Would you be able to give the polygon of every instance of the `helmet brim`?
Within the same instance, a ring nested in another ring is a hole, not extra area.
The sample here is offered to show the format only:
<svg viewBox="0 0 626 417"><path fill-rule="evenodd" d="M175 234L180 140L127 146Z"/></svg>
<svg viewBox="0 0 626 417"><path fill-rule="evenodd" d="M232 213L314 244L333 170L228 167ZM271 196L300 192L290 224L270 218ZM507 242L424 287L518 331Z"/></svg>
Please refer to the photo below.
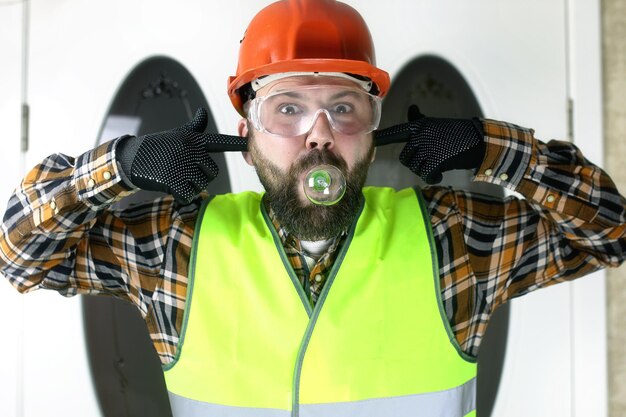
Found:
<svg viewBox="0 0 626 417"><path fill-rule="evenodd" d="M238 92L239 88L263 76L280 73L295 72L339 72L357 75L370 79L377 86L377 95L383 97L388 90L390 83L390 78L387 72L367 63L362 61L339 59L295 59L297 60L281 61L275 62L252 69L243 73L238 76L230 76L228 82L228 93L232 103L239 113L244 117L243 106L243 102Z"/></svg>

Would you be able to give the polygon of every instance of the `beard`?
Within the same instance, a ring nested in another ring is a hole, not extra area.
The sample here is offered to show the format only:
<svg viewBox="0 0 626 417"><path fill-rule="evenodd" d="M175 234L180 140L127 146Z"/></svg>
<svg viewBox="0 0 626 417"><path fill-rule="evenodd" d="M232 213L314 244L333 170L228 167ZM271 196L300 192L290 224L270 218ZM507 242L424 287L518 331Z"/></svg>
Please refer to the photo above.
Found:
<svg viewBox="0 0 626 417"><path fill-rule="evenodd" d="M336 237L351 226L360 212L364 199L362 191L374 149L373 144L364 158L356 162L353 168L349 171L345 159L326 150L322 151L315 149L295 161L286 172L264 157L256 147L251 139L249 149L254 161L258 177L266 191L265 198L281 225L287 232L296 236L301 240L316 241ZM342 172L346 179L346 188L345 193L341 200L333 205L317 205L307 200L303 201L300 191L304 187L300 178L303 173L320 164L334 165Z"/></svg>

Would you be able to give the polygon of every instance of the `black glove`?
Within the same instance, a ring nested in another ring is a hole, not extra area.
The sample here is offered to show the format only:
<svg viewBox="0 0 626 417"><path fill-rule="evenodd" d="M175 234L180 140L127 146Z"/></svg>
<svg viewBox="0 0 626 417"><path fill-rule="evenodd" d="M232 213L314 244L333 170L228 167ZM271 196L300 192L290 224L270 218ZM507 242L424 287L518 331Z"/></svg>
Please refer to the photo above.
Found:
<svg viewBox="0 0 626 417"><path fill-rule="evenodd" d="M247 151L247 139L238 136L204 133L209 119L205 108L199 108L191 121L180 127L171 130L138 137L129 137L119 142L115 153L124 173L133 185L144 190L159 191L171 194L181 203L188 203L210 183L218 174L218 167L208 154L212 152L237 151Z"/></svg>
<svg viewBox="0 0 626 417"><path fill-rule="evenodd" d="M476 119L454 119L425 117L416 105L410 105L408 114L409 123L401 124L375 132L375 145L379 146L394 143L407 142L400 155L400 162L423 179L427 184L436 184L442 180L442 173L454 169L477 169L484 159L485 147L481 122Z"/></svg>

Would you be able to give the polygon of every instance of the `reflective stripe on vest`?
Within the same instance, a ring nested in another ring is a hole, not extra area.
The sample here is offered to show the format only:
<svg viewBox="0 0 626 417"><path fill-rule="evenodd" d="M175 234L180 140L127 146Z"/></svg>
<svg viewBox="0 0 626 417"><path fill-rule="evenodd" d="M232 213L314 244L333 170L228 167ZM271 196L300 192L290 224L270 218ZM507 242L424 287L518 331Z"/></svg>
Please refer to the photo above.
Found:
<svg viewBox="0 0 626 417"><path fill-rule="evenodd" d="M304 417L344 417L349 416L372 417L416 417L416 410L427 410L427 416L448 417L460 417L474 415L469 413L475 409L476 385L476 377L461 386L438 392L389 398L380 398L344 403L312 404L301 404L299 416ZM170 403L175 416L196 417L212 416L233 417L290 417L291 413L287 410L237 407L205 403L169 393Z"/></svg>
<svg viewBox="0 0 626 417"><path fill-rule="evenodd" d="M461 354L441 307L438 271L428 216L423 210L414 190L365 188L366 203L337 257L314 309L310 305L261 203L261 196L254 193L218 196L204 207L196 229L183 328L176 361L166 368L165 377L176 417L198 415L191 411L203 407L202 415L254 416L389 415L431 415L454 416L473 415L475 364Z"/></svg>

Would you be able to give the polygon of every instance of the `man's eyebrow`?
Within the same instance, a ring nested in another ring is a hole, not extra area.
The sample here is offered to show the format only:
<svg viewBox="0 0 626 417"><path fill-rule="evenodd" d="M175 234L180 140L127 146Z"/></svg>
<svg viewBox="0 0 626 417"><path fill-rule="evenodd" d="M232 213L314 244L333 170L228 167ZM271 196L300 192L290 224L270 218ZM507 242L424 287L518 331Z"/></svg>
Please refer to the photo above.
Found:
<svg viewBox="0 0 626 417"><path fill-rule="evenodd" d="M336 99L341 98L347 96L360 96L360 92L352 90L343 90L331 96L331 99Z"/></svg>

